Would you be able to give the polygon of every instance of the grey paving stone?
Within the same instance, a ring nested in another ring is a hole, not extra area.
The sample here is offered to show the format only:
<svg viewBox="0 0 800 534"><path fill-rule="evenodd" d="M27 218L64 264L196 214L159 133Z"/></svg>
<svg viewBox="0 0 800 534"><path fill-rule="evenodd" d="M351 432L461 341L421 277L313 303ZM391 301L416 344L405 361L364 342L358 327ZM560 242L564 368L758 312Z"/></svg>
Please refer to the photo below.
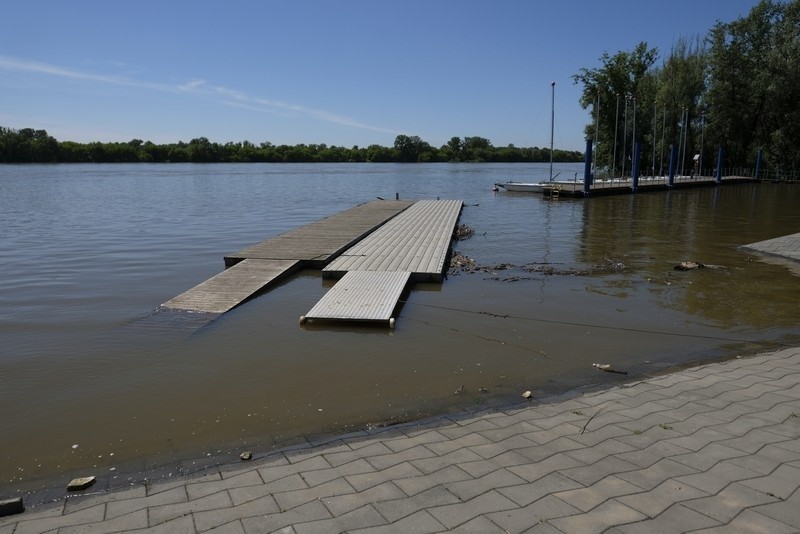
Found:
<svg viewBox="0 0 800 534"><path fill-rule="evenodd" d="M530 459L515 451L509 451L487 460L481 460L470 462L460 463L456 465L476 479L490 472L503 468L531 463Z"/></svg>
<svg viewBox="0 0 800 534"><path fill-rule="evenodd" d="M351 534L390 534L409 533L426 534L444 531L444 527L430 515L427 511L421 510L392 524L381 526L353 530Z"/></svg>
<svg viewBox="0 0 800 534"><path fill-rule="evenodd" d="M94 495L82 495L68 496L64 502L63 513L68 514L88 508L98 504L134 498L146 497L146 487L142 485L118 491L105 492Z"/></svg>
<svg viewBox="0 0 800 534"><path fill-rule="evenodd" d="M476 517L493 512L516 508L516 504L496 491L490 491L463 503L440 506L429 508L428 511L441 523L448 529L452 529L467 522Z"/></svg>
<svg viewBox="0 0 800 534"><path fill-rule="evenodd" d="M709 494L716 494L731 483L759 477L759 473L728 462L720 462L707 470L693 474L676 477L676 480L682 483L690 485Z"/></svg>
<svg viewBox="0 0 800 534"><path fill-rule="evenodd" d="M394 481L423 475L424 474L410 463L406 462L377 472L346 476L345 478L348 482L356 491L360 491L387 481Z"/></svg>
<svg viewBox="0 0 800 534"><path fill-rule="evenodd" d="M130 514L124 515L111 520L93 523L58 528L58 534L80 534L90 532L93 534L102 534L120 532L125 532L148 527L148 515L147 510L139 510Z"/></svg>
<svg viewBox="0 0 800 534"><path fill-rule="evenodd" d="M626 534L671 534L679 532L688 532L722 525L718 521L679 504L674 504L656 518L617 527L620 532Z"/></svg>
<svg viewBox="0 0 800 534"><path fill-rule="evenodd" d="M245 534L245 531L241 521L237 520L232 522L225 524L207 531L206 530L206 534Z"/></svg>
<svg viewBox="0 0 800 534"><path fill-rule="evenodd" d="M470 446L469 450L476 453L486 460L512 450L528 448L538 445L538 444L519 435L515 435L507 438L501 441L487 443L482 445Z"/></svg>
<svg viewBox="0 0 800 534"><path fill-rule="evenodd" d="M326 459L320 456L314 456L303 461L292 464L265 467L257 469L258 473L263 481L266 483L287 477L294 474L319 469L330 469L332 466Z"/></svg>
<svg viewBox="0 0 800 534"><path fill-rule="evenodd" d="M520 506L526 506L531 503L540 499L549 494L568 490L581 488L582 486L573 480L559 473L552 473L539 479L533 483L529 483L498 489L499 492L513 501Z"/></svg>
<svg viewBox="0 0 800 534"><path fill-rule="evenodd" d="M521 422L516 422L489 430L477 432L482 436L488 439L489 441L497 443L511 437L542 429L526 421ZM495 419L495 424L497 424L497 419Z"/></svg>
<svg viewBox="0 0 800 534"><path fill-rule="evenodd" d="M469 434L479 433L484 431L497 430L499 427L490 420L480 419L475 420L470 420L468 424L460 425L454 425L450 427L438 429L438 433L444 436L449 440L454 440Z"/></svg>
<svg viewBox="0 0 800 534"><path fill-rule="evenodd" d="M191 483L186 485L186 491L190 500L197 499L232 488L251 486L255 486L264 483L257 471L253 470L244 472L230 478L217 481Z"/></svg>
<svg viewBox="0 0 800 534"><path fill-rule="evenodd" d="M360 492L334 496L323 498L322 501L334 517L336 517L357 509L367 504L373 504L383 501L401 499L406 497L404 492L391 482L386 482Z"/></svg>
<svg viewBox="0 0 800 534"><path fill-rule="evenodd" d="M691 452L681 447L662 441L657 441L653 443L639 443L635 444L630 440L625 440L615 439L631 448L629 452L616 453L616 456L625 461L636 465L641 468L647 468L663 458L674 458Z"/></svg>
<svg viewBox="0 0 800 534"><path fill-rule="evenodd" d="M358 461L367 461L373 470L382 470L404 462L433 457L437 455L435 453L423 445L418 445L396 453L385 454L376 456L370 456L363 460Z"/></svg>
<svg viewBox="0 0 800 534"><path fill-rule="evenodd" d="M369 458L374 456L385 455L395 453L382 442L376 441L370 443L364 447L356 448L348 452L341 452L328 454L323 456L330 466L337 467L361 459Z"/></svg>
<svg viewBox="0 0 800 534"><path fill-rule="evenodd" d="M454 534L505 534L502 529L492 523L484 517L480 516L448 531Z"/></svg>
<svg viewBox="0 0 800 534"><path fill-rule="evenodd" d="M196 511L193 515L198 531L204 531L244 518L278 514L280 511L272 496L267 496L262 498L246 502L238 506L219 509L214 509L202 511Z"/></svg>
<svg viewBox="0 0 800 534"><path fill-rule="evenodd" d="M526 506L526 507L488 514L487 518L500 527L507 533L521 533L537 525L559 517L563 517L580 513L578 509L553 496L549 495Z"/></svg>
<svg viewBox="0 0 800 534"><path fill-rule="evenodd" d="M296 534L322 534L348 532L357 529L386 524L386 520L369 504L355 510L334 518L296 524L294 526Z"/></svg>
<svg viewBox="0 0 800 534"><path fill-rule="evenodd" d="M573 438L580 433L582 426L569 422L550 428L527 433L522 436L540 445L543 445L562 437L567 436Z"/></svg>
<svg viewBox="0 0 800 534"><path fill-rule="evenodd" d="M787 465L781 465L774 471L766 476L739 481L741 484L771 496L784 500L788 499L791 495L797 491L800 486L800 469ZM797 511L800 515L800 510Z"/></svg>
<svg viewBox="0 0 800 534"><path fill-rule="evenodd" d="M617 497L618 501L646 515L651 518L655 518L674 504L693 499L708 497L707 493L688 485L672 480L667 480L651 490L638 494Z"/></svg>
<svg viewBox="0 0 800 534"><path fill-rule="evenodd" d="M488 439L477 433L470 433L455 439L445 441L428 443L425 446L438 455L442 455L464 448L491 443Z"/></svg>
<svg viewBox="0 0 800 534"><path fill-rule="evenodd" d="M340 453L345 452L349 452L353 450L349 445L339 438L334 438L333 441L317 446L298 449L286 452L285 456L289 463L295 463L304 461L316 456Z"/></svg>
<svg viewBox="0 0 800 534"><path fill-rule="evenodd" d="M414 460L408 463L423 473L429 473L437 471L450 465L454 465L478 461L483 458L466 447L442 455L424 459Z"/></svg>
<svg viewBox="0 0 800 534"><path fill-rule="evenodd" d="M431 507L453 504L461 502L459 498L442 486L434 486L434 487L410 497L398 499L375 502L373 505L389 522L395 522L401 519Z"/></svg>
<svg viewBox="0 0 800 534"><path fill-rule="evenodd" d="M662 459L651 466L647 468L643 469L617 473L617 476L646 490L651 490L665 481L680 476L699 472L698 470L670 459Z"/></svg>
<svg viewBox="0 0 800 534"><path fill-rule="evenodd" d="M149 522L150 527L165 522L175 518L195 512L228 508L233 506L231 499L227 492L223 491L209 495L205 497L183 503L172 504L157 506L152 506L148 508Z"/></svg>
<svg viewBox="0 0 800 534"><path fill-rule="evenodd" d="M789 439L784 436L765 431L761 429L756 429L748 432L744 436L719 441L723 445L744 451L751 454L755 453L765 445L778 443Z"/></svg>
<svg viewBox="0 0 800 534"><path fill-rule="evenodd" d="M447 485L447 489L462 500L468 500L488 491L505 487L523 484L524 480L505 469L499 469L499 470L491 472L477 479L451 483Z"/></svg>
<svg viewBox="0 0 800 534"><path fill-rule="evenodd" d="M708 470L714 465L723 460L744 456L748 454L740 450L729 447L720 443L715 442L707 445L698 451L671 456L670 458L675 461L691 467L698 470Z"/></svg>
<svg viewBox="0 0 800 534"><path fill-rule="evenodd" d="M386 440L382 442L391 452L399 452L414 447L431 443L446 442L448 438L436 430L429 430L425 432L411 436L402 435L396 438L390 440Z"/></svg>
<svg viewBox="0 0 800 534"><path fill-rule="evenodd" d="M687 502L684 505L723 523L728 523L743 509L763 504L775 502L779 499L770 496L737 483L732 483L716 495Z"/></svg>
<svg viewBox="0 0 800 534"><path fill-rule="evenodd" d="M173 489L161 493L157 493L146 497L134 498L107 503L105 518L110 519L131 513L131 512L147 508L153 506L182 503L189 501L184 486L180 486Z"/></svg>
<svg viewBox="0 0 800 534"><path fill-rule="evenodd" d="M581 433L581 429L573 435L570 435L569 438L588 447L594 446L606 440L617 438L631 434L632 431L625 427L633 422L627 421L623 421L615 424L610 424L594 430L588 430ZM660 418L660 415L655 415Z"/></svg>
<svg viewBox="0 0 800 534"><path fill-rule="evenodd" d="M377 471L366 459L359 459L336 467L328 469L321 469L300 473L300 475L310 488L311 487L348 475L367 473Z"/></svg>
<svg viewBox="0 0 800 534"><path fill-rule="evenodd" d="M61 515L50 517L44 517L33 519L25 519L24 517L18 522L14 534L40 533L65 527L101 522L104 518L105 505L99 504L92 507L67 515Z"/></svg>
<svg viewBox="0 0 800 534"><path fill-rule="evenodd" d="M350 494L356 492L353 488L343 477L311 488L277 493L272 495L281 510L288 510L302 505L310 501L338 495Z"/></svg>
<svg viewBox="0 0 800 534"><path fill-rule="evenodd" d="M275 532L285 527L332 517L324 505L319 501L312 501L306 504L285 512L275 514L261 515L245 518L241 520L245 530L248 534L262 534L268 532ZM202 529L198 523L198 531Z"/></svg>
<svg viewBox="0 0 800 534"><path fill-rule="evenodd" d="M587 533L600 533L613 526L617 526L644 520L646 516L637 511L614 500L609 500L587 513L550 520L552 525L566 533L578 532Z"/></svg>
<svg viewBox="0 0 800 534"><path fill-rule="evenodd" d="M275 493L279 493L309 488L308 486L299 474L295 474L266 484L229 489L228 492L234 506L238 506L246 502L261 498Z"/></svg>
<svg viewBox="0 0 800 534"><path fill-rule="evenodd" d="M693 451L698 451L710 443L717 442L721 442L734 438L729 434L711 429L701 429L688 436L670 437L665 436L664 439L670 443Z"/></svg>
<svg viewBox="0 0 800 534"><path fill-rule="evenodd" d="M569 477L586 486L593 484L609 475L614 474L620 475L622 473L640 469L636 465L624 461L615 457L611 456L600 460L590 465L582 465L578 467L559 470L561 473Z"/></svg>
<svg viewBox="0 0 800 534"><path fill-rule="evenodd" d="M137 534L194 534L196 530L191 516L183 516L162 524L144 529L133 531Z"/></svg>
<svg viewBox="0 0 800 534"><path fill-rule="evenodd" d="M698 530L697 533L710 534L734 534L738 533L742 534L759 533L782 534L796 533L797 529L783 523L762 515L750 509L744 511L731 521L729 524L715 527Z"/></svg>
<svg viewBox="0 0 800 534"><path fill-rule="evenodd" d="M790 498L784 501L758 506L751 508L754 512L790 526L800 531L800 513L797 512L800 510L800 492L795 492Z"/></svg>
<svg viewBox="0 0 800 534"><path fill-rule="evenodd" d="M789 442L782 442L777 444L763 446L756 454L745 455L725 461L736 465L759 473L763 475L767 475L777 468L779 465L791 462L797 459L797 453L783 447Z"/></svg>
<svg viewBox="0 0 800 534"><path fill-rule="evenodd" d="M553 495L583 512L587 512L595 508L601 504L609 500L620 496L641 493L643 489L613 475L610 475L587 487L582 486L564 491L553 492Z"/></svg>
<svg viewBox="0 0 800 534"><path fill-rule="evenodd" d="M553 455L559 453L586 448L586 445L566 437L560 437L548 442L544 444L522 449L518 449L516 452L526 457L530 460L536 462L540 461Z"/></svg>
<svg viewBox="0 0 800 534"><path fill-rule="evenodd" d="M456 466L451 465L435 472L424 475L394 480L394 483L404 491L407 495L412 496L438 485L463 480L467 480L472 478L470 475Z"/></svg>
<svg viewBox="0 0 800 534"><path fill-rule="evenodd" d="M591 447L586 447L570 450L564 450L565 454L585 464L590 465L607 458L613 456L621 460L628 462L619 456L626 452L636 451L633 447L621 441L611 438L599 443Z"/></svg>
<svg viewBox="0 0 800 534"><path fill-rule="evenodd" d="M540 461L530 464L508 467L509 471L521 477L529 482L532 482L554 472L579 466L583 464L561 452Z"/></svg>
<svg viewBox="0 0 800 534"><path fill-rule="evenodd" d="M147 492L147 496L155 495L159 493L163 493L179 487L183 487L189 483L194 483L216 481L222 480L222 476L218 469L206 471L168 480L146 481L145 486Z"/></svg>

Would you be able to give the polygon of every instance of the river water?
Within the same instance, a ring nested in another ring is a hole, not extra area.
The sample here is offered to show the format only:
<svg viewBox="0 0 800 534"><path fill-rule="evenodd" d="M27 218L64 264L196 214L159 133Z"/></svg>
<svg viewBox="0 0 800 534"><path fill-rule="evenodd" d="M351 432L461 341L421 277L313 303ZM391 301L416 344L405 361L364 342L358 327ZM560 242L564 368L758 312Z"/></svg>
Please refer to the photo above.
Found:
<svg viewBox="0 0 800 534"><path fill-rule="evenodd" d="M800 187L770 182L610 197L549 201L536 194L492 192L495 181L538 179L547 174L547 165L441 164L135 165L0 165L0 406L4 406L0 439L0 495L66 482L73 474L94 474L121 483L150 468L167 465L186 471L199 462L233 461L243 449L263 452L303 438L521 401L520 392L531 389L536 399L574 388L614 382L680 365L800 343L800 285L796 268L754 257L737 246L800 231ZM466 203L460 220L476 233L453 247L484 269L449 276L443 284L416 284L402 307L395 330L356 326L300 328L298 321L331 286L317 271L305 271L211 323L158 309L160 304L223 270L223 255L377 197L405 199L456 198ZM696 260L721 267L681 272L672 269L683 260ZM581 174L582 165L556 165L561 179ZM628 376L595 371L595 361L627 370Z"/></svg>

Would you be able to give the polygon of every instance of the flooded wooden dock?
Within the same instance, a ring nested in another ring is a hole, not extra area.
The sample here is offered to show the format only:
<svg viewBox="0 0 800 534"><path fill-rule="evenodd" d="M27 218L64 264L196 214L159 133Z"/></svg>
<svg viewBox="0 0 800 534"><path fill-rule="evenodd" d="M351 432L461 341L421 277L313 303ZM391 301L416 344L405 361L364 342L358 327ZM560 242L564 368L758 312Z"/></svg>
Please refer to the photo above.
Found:
<svg viewBox="0 0 800 534"><path fill-rule="evenodd" d="M366 203L268 239L225 257L226 270L161 305L165 309L222 314L231 309L301 268L322 268L349 247L412 205L413 201L387 200L377 200Z"/></svg>

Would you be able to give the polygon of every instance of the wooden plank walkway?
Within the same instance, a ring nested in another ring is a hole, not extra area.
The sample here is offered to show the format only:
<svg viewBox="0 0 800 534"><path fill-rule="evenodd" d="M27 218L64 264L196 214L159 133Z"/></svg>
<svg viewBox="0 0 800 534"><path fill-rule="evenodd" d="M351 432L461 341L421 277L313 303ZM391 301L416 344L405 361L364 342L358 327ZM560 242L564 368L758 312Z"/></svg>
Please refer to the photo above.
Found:
<svg viewBox="0 0 800 534"><path fill-rule="evenodd" d="M272 260L246 259L166 302L161 307L169 309L221 314L226 312L300 268L302 263L297 260Z"/></svg>
<svg viewBox="0 0 800 534"><path fill-rule="evenodd" d="M245 259L291 259L302 260L304 268L321 268L354 243L365 236L387 221L412 205L414 201L384 200L375 200L355 207L266 240L225 257L226 267Z"/></svg>
<svg viewBox="0 0 800 534"><path fill-rule="evenodd" d="M410 277L410 272L381 272L351 271L338 281L306 315L300 318L300 323L315 319L378 322L388 322L390 327L394 327L393 313Z"/></svg>
<svg viewBox="0 0 800 534"><path fill-rule="evenodd" d="M301 324L313 319L341 321L387 321L390 327L394 327L393 313L408 281L442 281L445 263L455 227L463 205L462 200L424 200L418 202L348 250L323 270L323 277L342 277L312 309L299 320Z"/></svg>
<svg viewBox="0 0 800 534"><path fill-rule="evenodd" d="M163 304L166 309L217 314L224 313L297 270L303 268L321 268L347 248L413 204L411 201L393 201L377 200L363 204L277 236L225 257L226 270Z"/></svg>
<svg viewBox="0 0 800 534"><path fill-rule="evenodd" d="M421 200L349 249L323 269L323 276L327 278L339 278L349 271L357 271L410 272L412 281L424 281L439 282L443 281L444 265L449 249L454 229L463 205L462 200Z"/></svg>

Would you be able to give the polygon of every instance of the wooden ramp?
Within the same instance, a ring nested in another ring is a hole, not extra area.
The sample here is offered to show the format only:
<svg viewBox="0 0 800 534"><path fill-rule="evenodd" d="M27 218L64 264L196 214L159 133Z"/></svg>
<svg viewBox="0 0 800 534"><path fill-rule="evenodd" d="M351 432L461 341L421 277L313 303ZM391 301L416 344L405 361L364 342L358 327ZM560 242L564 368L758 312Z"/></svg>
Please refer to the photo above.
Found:
<svg viewBox="0 0 800 534"><path fill-rule="evenodd" d="M225 257L226 266L233 265L244 259L290 259L303 260L303 268L321 268L353 244L412 205L413 201L396 201L376 200L350 209L266 240Z"/></svg>
<svg viewBox="0 0 800 534"><path fill-rule="evenodd" d="M219 314L224 313L288 275L302 268L321 268L347 248L413 204L412 201L393 201L377 200L363 204L277 236L225 257L226 270L163 304L166 309Z"/></svg>
<svg viewBox="0 0 800 534"><path fill-rule="evenodd" d="M442 281L445 263L456 223L463 205L461 200L426 200L417 202L412 206L348 250L323 270L323 277L342 277L310 311L300 319L301 324L313 319L340 321L388 321L389 327L394 327L393 313L404 289L409 281Z"/></svg>
<svg viewBox="0 0 800 534"><path fill-rule="evenodd" d="M300 268L301 262L297 260L270 260L246 259L225 270L206 281L164 303L162 308L221 314L226 312Z"/></svg>
<svg viewBox="0 0 800 534"><path fill-rule="evenodd" d="M307 320L320 319L338 321L386 322L393 328L395 320L392 315L402 294L410 278L410 272L381 272L351 271L344 275L305 316L300 317L300 324L305 324Z"/></svg>
<svg viewBox="0 0 800 534"><path fill-rule="evenodd" d="M443 281L444 265L449 249L454 229L463 205L462 200L423 200L417 202L412 206L345 252L323 269L323 276L327 278L339 278L349 271L410 272L412 281L424 281L439 282Z"/></svg>

